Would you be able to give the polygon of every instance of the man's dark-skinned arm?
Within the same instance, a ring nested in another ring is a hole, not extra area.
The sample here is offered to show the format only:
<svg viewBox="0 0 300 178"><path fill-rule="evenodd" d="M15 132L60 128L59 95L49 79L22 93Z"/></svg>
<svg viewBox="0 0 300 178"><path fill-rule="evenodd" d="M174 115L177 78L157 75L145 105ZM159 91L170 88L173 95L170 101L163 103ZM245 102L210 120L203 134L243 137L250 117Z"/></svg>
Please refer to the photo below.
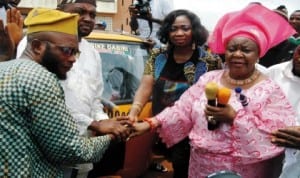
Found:
<svg viewBox="0 0 300 178"><path fill-rule="evenodd" d="M88 129L94 132L95 132L96 135L99 135L112 134L112 138L118 140L126 141L129 136L131 133L132 122L127 119L129 118L125 117L120 117L116 119L109 119L98 121L92 121L90 125L89 124Z"/></svg>

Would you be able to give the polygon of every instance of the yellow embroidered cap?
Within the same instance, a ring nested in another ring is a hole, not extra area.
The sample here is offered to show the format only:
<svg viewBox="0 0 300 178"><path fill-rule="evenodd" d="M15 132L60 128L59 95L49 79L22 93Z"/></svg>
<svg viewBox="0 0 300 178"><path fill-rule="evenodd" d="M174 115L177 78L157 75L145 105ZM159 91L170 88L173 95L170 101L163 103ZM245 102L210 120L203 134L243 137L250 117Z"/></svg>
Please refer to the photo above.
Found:
<svg viewBox="0 0 300 178"><path fill-rule="evenodd" d="M48 31L65 33L67 34L76 35L78 34L77 30L78 20L79 16L77 14L73 14L64 12L57 10L45 8L33 8L29 13L27 17L25 18L24 23L27 27L27 34L38 32Z"/></svg>

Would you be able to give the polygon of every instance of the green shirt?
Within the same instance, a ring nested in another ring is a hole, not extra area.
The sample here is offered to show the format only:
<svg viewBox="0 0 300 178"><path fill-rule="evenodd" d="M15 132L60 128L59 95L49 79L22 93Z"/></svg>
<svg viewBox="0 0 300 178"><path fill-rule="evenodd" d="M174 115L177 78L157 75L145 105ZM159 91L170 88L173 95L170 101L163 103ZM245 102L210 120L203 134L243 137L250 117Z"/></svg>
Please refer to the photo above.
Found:
<svg viewBox="0 0 300 178"><path fill-rule="evenodd" d="M56 76L34 61L26 59L18 59L7 62L0 62L0 177L36 177L40 178L63 177L62 166L66 164L93 162L99 161L110 143L110 137L106 136L87 138L79 137L76 125L67 109L65 104L63 91Z"/></svg>
<svg viewBox="0 0 300 178"><path fill-rule="evenodd" d="M291 36L288 40L292 43L298 46L299 44L300 46L300 36L297 37Z"/></svg>

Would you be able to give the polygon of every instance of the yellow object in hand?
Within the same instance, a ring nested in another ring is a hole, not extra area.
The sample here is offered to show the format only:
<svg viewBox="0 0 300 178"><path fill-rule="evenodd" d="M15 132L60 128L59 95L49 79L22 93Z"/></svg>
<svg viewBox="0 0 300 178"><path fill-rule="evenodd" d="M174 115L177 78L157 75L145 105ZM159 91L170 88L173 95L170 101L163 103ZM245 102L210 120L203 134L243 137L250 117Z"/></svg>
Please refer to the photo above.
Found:
<svg viewBox="0 0 300 178"><path fill-rule="evenodd" d="M227 104L230 98L231 94L231 90L229 88L223 87L221 89L220 87L217 94L217 98L218 106L223 106Z"/></svg>
<svg viewBox="0 0 300 178"><path fill-rule="evenodd" d="M210 82L206 84L205 89L205 93L208 100L212 100L216 99L218 91L218 87L217 83L214 82Z"/></svg>

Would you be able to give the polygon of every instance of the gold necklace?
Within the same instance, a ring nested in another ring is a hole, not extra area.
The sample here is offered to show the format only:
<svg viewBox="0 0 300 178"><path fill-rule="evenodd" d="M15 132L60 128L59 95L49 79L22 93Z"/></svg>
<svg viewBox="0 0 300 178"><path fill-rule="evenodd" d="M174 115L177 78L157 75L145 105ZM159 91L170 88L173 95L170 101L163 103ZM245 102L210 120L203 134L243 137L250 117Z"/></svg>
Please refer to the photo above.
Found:
<svg viewBox="0 0 300 178"><path fill-rule="evenodd" d="M249 78L243 80L239 80L233 79L229 76L229 71L225 72L224 76L226 81L231 84L237 86L241 86L249 84L256 80L260 76L260 72L256 69L255 70Z"/></svg>

